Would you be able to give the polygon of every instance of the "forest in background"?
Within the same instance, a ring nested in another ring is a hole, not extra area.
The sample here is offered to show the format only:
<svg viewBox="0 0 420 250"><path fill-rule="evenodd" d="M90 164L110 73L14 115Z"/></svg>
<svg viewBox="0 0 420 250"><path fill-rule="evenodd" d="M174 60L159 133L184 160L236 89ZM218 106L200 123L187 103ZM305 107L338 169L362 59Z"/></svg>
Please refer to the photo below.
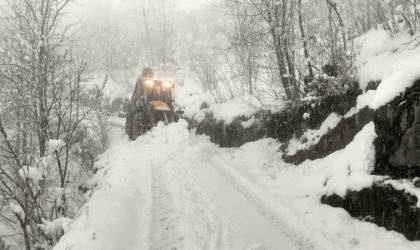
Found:
<svg viewBox="0 0 420 250"><path fill-rule="evenodd" d="M279 106L278 99L297 104L306 97L320 97L342 92L354 86L357 79L356 69L365 62L356 60L364 41L362 35L373 29L385 30L391 38L405 33L413 37L413 44L417 43L416 36L419 13L417 1L403 0L383 1L377 0L359 1L343 0L337 1L299 0L237 0L213 1L204 0L191 2L185 1L176 2L168 1L114 1L92 4L92 9L81 22L88 32L83 32L87 37L81 37L82 55L93 60L90 64L92 70L109 72L112 78L125 86L130 93L135 76L144 66L174 65L179 85L190 82L199 83L203 90L208 92L216 102L224 102L238 96L257 108L274 108ZM107 11L94 11L101 8Z"/></svg>

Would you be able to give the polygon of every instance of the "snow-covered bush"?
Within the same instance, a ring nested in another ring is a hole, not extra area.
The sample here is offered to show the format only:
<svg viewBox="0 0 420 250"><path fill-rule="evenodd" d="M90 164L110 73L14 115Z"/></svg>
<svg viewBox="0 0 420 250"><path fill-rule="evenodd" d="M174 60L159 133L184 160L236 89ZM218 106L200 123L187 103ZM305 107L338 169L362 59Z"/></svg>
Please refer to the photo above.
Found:
<svg viewBox="0 0 420 250"><path fill-rule="evenodd" d="M350 77L346 76L330 76L326 74L317 74L312 82L307 85L308 96L320 97L327 96L338 95L342 95L346 93L350 88L354 88L355 84L355 80Z"/></svg>
<svg viewBox="0 0 420 250"><path fill-rule="evenodd" d="M92 122L91 129L93 134L99 143L98 142L100 149L100 153L103 153L108 147L110 142L109 139L110 128L109 117L101 113L97 113L96 115L95 113L95 117Z"/></svg>
<svg viewBox="0 0 420 250"><path fill-rule="evenodd" d="M99 154L104 152L109 145L109 137L110 127L109 118L101 112L96 112L98 113L92 114L91 119L85 124L79 128L75 136L74 142L75 146L73 153L75 157L74 161L75 160L83 171L85 176L91 176L94 171L93 166L96 158ZM80 183L81 185L84 183Z"/></svg>

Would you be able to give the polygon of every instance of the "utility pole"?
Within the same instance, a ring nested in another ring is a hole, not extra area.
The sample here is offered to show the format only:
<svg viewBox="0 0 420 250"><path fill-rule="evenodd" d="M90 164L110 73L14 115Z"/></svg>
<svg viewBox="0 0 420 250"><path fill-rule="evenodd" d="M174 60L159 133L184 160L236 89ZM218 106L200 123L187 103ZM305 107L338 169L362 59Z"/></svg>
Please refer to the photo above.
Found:
<svg viewBox="0 0 420 250"><path fill-rule="evenodd" d="M150 55L150 60L152 61L150 61L152 65L149 66L155 66L154 63L153 53L151 43L149 31L146 15L145 9L143 5L142 7L143 11L144 24L145 22L146 31L148 42L149 49Z"/></svg>
<svg viewBox="0 0 420 250"><path fill-rule="evenodd" d="M165 4L165 0L162 0L163 6L163 42L164 40L163 47L163 55L164 71L165 77L167 77L167 73L166 56L166 13Z"/></svg>

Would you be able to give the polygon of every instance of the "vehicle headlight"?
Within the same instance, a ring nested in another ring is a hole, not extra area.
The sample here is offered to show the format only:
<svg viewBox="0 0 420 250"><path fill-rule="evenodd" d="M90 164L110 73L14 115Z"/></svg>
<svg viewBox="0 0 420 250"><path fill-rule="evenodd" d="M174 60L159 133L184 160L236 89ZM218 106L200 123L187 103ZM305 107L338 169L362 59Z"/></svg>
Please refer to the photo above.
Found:
<svg viewBox="0 0 420 250"><path fill-rule="evenodd" d="M172 83L169 81L165 81L162 83L162 87L165 89L171 88L172 87Z"/></svg>
<svg viewBox="0 0 420 250"><path fill-rule="evenodd" d="M154 80L148 79L149 80L145 80L145 85L148 87L152 87L154 84Z"/></svg>

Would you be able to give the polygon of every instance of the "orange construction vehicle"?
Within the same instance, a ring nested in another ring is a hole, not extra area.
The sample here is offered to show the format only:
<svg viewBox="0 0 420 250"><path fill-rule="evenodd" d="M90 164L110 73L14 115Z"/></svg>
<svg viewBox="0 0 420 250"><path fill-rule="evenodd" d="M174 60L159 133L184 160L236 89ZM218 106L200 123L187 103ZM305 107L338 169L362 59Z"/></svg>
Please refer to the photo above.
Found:
<svg viewBox="0 0 420 250"><path fill-rule="evenodd" d="M176 117L174 110L174 82L169 79L154 79L154 74L152 68L144 68L141 75L137 80L136 85L131 100L128 105L126 119L126 131L130 138L130 139L134 140L141 135L154 126L159 122L170 123L175 121Z"/></svg>

